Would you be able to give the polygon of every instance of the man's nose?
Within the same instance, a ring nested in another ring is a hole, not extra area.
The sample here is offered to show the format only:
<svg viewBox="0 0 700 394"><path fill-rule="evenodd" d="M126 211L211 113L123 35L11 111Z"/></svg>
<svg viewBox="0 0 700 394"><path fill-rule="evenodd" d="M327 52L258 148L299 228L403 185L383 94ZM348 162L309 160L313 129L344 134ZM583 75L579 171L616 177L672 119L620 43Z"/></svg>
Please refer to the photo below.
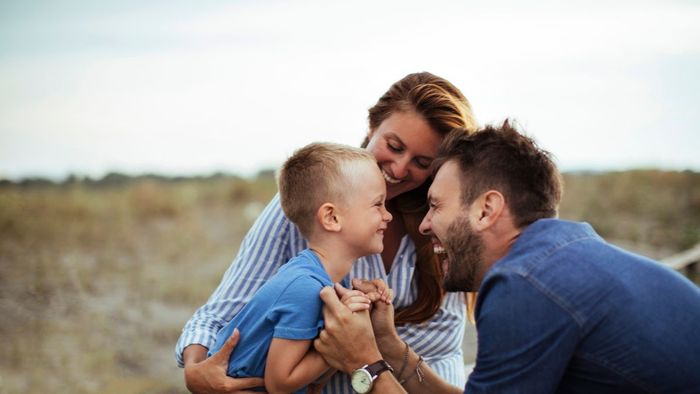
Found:
<svg viewBox="0 0 700 394"><path fill-rule="evenodd" d="M424 235L428 235L431 233L430 229L429 212L424 218L420 224L419 228L419 232Z"/></svg>

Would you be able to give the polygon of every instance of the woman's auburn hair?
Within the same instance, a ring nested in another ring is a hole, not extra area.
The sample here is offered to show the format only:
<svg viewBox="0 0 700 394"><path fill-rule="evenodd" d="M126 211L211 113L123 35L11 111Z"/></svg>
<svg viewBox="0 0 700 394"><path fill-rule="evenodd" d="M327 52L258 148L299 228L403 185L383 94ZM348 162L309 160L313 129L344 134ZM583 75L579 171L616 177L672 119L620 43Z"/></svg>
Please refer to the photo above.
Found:
<svg viewBox="0 0 700 394"><path fill-rule="evenodd" d="M410 74L393 84L369 111L369 131L375 131L383 121L396 112L415 112L421 115L435 131L444 136L454 129L459 128L470 133L477 129L477 124L468 101L461 91L445 79L426 72ZM416 324L427 321L439 311L445 291L442 286L443 274L441 262L434 253L430 237L424 235L419 232L419 226L428 209L427 200L427 192L433 180L429 179L417 188L402 194L394 198L396 208L404 222L407 232L415 244L416 252L415 274L417 279L417 297L411 305L398 309L395 315L395 324L400 325L410 323ZM368 135L361 147L367 147L369 140Z"/></svg>

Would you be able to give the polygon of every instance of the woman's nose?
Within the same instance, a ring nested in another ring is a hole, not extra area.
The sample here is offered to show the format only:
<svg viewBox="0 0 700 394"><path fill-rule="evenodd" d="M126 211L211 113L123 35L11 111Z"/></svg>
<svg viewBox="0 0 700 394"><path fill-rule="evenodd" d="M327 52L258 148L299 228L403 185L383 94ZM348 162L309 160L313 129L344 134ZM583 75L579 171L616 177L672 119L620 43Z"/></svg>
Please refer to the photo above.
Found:
<svg viewBox="0 0 700 394"><path fill-rule="evenodd" d="M392 168L393 176L398 179L403 179L407 177L409 171L408 170L410 162L410 157L407 155L403 155L394 161Z"/></svg>

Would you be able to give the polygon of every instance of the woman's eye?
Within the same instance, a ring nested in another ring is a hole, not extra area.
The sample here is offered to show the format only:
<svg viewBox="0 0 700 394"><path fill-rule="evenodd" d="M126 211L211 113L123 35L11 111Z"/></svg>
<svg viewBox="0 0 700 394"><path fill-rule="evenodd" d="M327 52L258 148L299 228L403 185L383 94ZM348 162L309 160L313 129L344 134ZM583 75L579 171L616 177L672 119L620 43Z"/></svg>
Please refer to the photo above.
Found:
<svg viewBox="0 0 700 394"><path fill-rule="evenodd" d="M423 169L427 169L431 166L432 162L433 161L422 159L424 160L418 159L416 162L419 168Z"/></svg>
<svg viewBox="0 0 700 394"><path fill-rule="evenodd" d="M400 146L394 145L393 144L388 142L387 145L390 150L394 152L401 152L402 150L402 148Z"/></svg>

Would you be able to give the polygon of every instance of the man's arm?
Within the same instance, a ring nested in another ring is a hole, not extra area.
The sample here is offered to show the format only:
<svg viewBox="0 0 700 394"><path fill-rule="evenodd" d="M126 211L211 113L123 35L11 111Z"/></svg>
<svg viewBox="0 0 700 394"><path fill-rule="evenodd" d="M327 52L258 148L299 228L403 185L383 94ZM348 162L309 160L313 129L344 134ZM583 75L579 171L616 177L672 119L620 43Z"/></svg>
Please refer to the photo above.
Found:
<svg viewBox="0 0 700 394"><path fill-rule="evenodd" d="M559 298L555 293L540 291L543 285L539 282L535 285L526 278L511 272L491 276L482 286L479 297L481 298L478 320L478 350L476 366L468 381L467 390L475 392L497 392L502 393L513 392L516 387L528 392L555 392L576 349L577 344L582 334L576 321L568 311L574 309L567 306L566 300Z"/></svg>
<svg viewBox="0 0 700 394"><path fill-rule="evenodd" d="M399 337L394 324L394 310L393 305L388 305L383 302L375 302L371 315L371 322L377 345L383 357L395 370L397 380L401 381L404 389L410 393L422 393L428 390L438 393L462 393L463 389L449 384L423 362L419 366L420 357ZM356 289L367 292L375 290L376 281L366 281L355 279L352 284Z"/></svg>
<svg viewBox="0 0 700 394"><path fill-rule="evenodd" d="M235 394L236 393L254 393L251 391L241 391L246 389L263 386L263 378L231 378L226 375L229 357L236 345L240 337L238 330L236 328L231 336L224 344L220 350L209 358L206 358L208 349L200 345L191 345L187 347L183 353L185 382L188 389L193 393L211 393L222 392ZM212 389L202 390L201 387L208 387Z"/></svg>
<svg viewBox="0 0 700 394"><path fill-rule="evenodd" d="M330 368L320 354L310 348L311 340L293 340L278 338L273 338L270 346L265 368L265 386L270 394L293 392L313 382Z"/></svg>
<svg viewBox="0 0 700 394"><path fill-rule="evenodd" d="M325 328L314 343L315 347L323 356L330 365L347 373L383 358L395 368L401 365L403 357L403 343L397 334L394 338L384 338L387 346L391 348L386 355L380 352L376 342L369 315L366 311L354 313L341 303L335 291L328 286L321 291L321 298L325 304L324 309ZM420 367L426 373L423 382L407 380L406 384L411 392L429 392L462 393L461 389L451 386L443 381L425 365ZM381 373L375 382L373 392L390 394L407 393L391 373ZM377 318L381 317L385 324L390 314L393 327L393 307L383 302L377 302L373 313L378 313ZM414 368L418 360L414 352L409 361ZM395 348L401 349L395 353Z"/></svg>

